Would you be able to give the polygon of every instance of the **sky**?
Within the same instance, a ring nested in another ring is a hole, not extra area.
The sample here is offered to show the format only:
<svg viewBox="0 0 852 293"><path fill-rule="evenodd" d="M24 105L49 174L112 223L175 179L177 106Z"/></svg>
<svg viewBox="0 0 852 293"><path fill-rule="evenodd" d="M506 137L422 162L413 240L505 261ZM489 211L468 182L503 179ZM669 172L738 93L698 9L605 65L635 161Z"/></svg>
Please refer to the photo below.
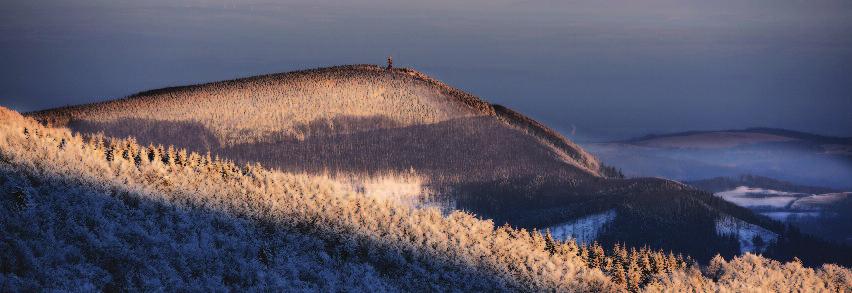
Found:
<svg viewBox="0 0 852 293"><path fill-rule="evenodd" d="M836 136L852 136L852 0L642 0L546 0L536 1L474 0L401 1L397 0L341 1L319 0L276 1L270 0L213 1L153 0L7 0L0 7L0 106L27 111L120 98L143 90L339 64L368 63L383 64L387 55L394 55L395 64L421 70L450 84L533 117L578 140L593 141L634 137L652 133L756 127L776 127Z"/></svg>

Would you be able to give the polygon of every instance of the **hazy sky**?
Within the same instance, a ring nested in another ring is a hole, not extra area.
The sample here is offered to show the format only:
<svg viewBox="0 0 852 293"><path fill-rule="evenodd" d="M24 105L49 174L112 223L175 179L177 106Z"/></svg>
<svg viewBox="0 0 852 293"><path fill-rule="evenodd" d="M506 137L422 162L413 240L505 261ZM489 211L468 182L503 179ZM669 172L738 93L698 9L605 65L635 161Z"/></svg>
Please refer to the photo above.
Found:
<svg viewBox="0 0 852 293"><path fill-rule="evenodd" d="M393 54L398 65L414 67L486 99L519 110L580 139L622 138L655 132L764 126L795 129L833 135L852 136L852 0L726 0L506 1L500 0L407 2L396 0L348 1L306 0L302 1L244 0L240 1L14 0L0 4L0 105L24 111L117 98L148 89L330 65L356 63L383 63L386 55Z"/></svg>

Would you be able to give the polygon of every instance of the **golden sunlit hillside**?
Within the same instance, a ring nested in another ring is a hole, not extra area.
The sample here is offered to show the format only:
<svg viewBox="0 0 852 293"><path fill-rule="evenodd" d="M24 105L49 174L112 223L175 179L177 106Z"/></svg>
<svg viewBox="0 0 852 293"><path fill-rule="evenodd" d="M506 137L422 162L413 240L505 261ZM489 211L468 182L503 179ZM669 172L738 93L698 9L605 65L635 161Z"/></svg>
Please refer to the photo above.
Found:
<svg viewBox="0 0 852 293"><path fill-rule="evenodd" d="M256 162L287 171L368 173L414 169L442 181L465 182L543 175L582 179L606 174L597 159L570 141L541 124L503 107L496 107L476 97L410 69L385 69L371 65L351 65L292 72L144 92L120 100L35 112L32 116L51 125L62 126L84 133L102 132L109 136L122 137L133 136L142 144L172 144L201 152L207 151L242 162Z"/></svg>
<svg viewBox="0 0 852 293"><path fill-rule="evenodd" d="M239 290L310 290L333 291L337 288L431 291L436 290L511 291L700 291L705 292L764 291L848 292L852 279L849 269L830 264L813 270L795 262L783 264L751 254L728 261L717 257L704 269L681 258L650 251L615 247L610 255L598 246L588 247L554 240L546 233L499 227L460 211L444 216L434 208L416 209L393 200L344 187L349 184L326 177L269 171L259 166L243 166L182 150L161 154L129 140L93 138L87 140L66 130L46 127L0 107L0 172L2 176L2 228L7 237L0 240L2 291L76 287L86 290L153 290L165 288L229 288ZM382 181L366 180L364 185Z"/></svg>

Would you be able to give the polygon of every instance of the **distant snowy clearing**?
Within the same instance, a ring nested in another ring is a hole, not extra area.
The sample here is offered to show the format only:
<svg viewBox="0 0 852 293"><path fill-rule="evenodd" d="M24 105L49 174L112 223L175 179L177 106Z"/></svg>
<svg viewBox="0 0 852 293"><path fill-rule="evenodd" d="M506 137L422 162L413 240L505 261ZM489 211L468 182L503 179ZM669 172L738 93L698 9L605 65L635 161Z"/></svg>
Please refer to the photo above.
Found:
<svg viewBox="0 0 852 293"><path fill-rule="evenodd" d="M594 241L602 230L603 226L615 220L617 214L615 210L610 210L605 212L582 217L576 220L553 226L548 228L555 239L562 240L574 239L579 243L590 243Z"/></svg>

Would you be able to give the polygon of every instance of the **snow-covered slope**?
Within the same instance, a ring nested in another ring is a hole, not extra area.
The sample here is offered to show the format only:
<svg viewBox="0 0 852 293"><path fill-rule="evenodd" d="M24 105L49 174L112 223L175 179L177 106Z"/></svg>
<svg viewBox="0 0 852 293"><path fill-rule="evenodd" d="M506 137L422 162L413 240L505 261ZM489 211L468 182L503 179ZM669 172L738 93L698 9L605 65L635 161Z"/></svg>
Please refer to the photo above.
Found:
<svg viewBox="0 0 852 293"><path fill-rule="evenodd" d="M827 240L843 243L852 243L852 235L850 231L852 215L852 192L840 192L812 187L800 187L790 184L769 184L776 186L768 188L764 186L759 187L749 186L739 186L735 188L719 191L715 195L740 206L748 208L754 212L795 227L801 232Z"/></svg>
<svg viewBox="0 0 852 293"><path fill-rule="evenodd" d="M808 195L804 194L788 192L744 186L740 186L732 190L715 193L715 195L741 206L751 208L756 207L785 208L798 199Z"/></svg>
<svg viewBox="0 0 852 293"><path fill-rule="evenodd" d="M745 252L758 253L763 252L769 243L776 241L778 234L756 225L751 224L729 216L721 216L716 223L716 230L719 235L728 236L734 236L738 240L740 247L740 253L747 253Z"/></svg>
<svg viewBox="0 0 852 293"><path fill-rule="evenodd" d="M617 215L616 210L610 210L605 212L582 217L575 220L547 228L555 239L563 240L574 239L579 243L591 244L595 240L603 227L614 220Z"/></svg>
<svg viewBox="0 0 852 293"><path fill-rule="evenodd" d="M804 210L814 210L816 211L824 209L829 206L844 201L852 199L852 192L837 192L839 193L816 194L801 198L793 202L790 206L791 209ZM848 212L852 213L852 211Z"/></svg>
<svg viewBox="0 0 852 293"><path fill-rule="evenodd" d="M349 291L558 291L615 290L606 275L583 264L576 252L559 243L560 255L547 250L542 236L506 227L496 228L493 223L459 211L443 217L437 209L415 209L398 200L415 189L406 183L398 187L383 180L340 189L341 183L328 177L273 171L257 166L237 166L231 162L182 151L160 151L135 144L131 139L87 140L64 129L47 128L0 107L0 255L0 292L72 290L91 291ZM361 192L378 192L371 196Z"/></svg>

